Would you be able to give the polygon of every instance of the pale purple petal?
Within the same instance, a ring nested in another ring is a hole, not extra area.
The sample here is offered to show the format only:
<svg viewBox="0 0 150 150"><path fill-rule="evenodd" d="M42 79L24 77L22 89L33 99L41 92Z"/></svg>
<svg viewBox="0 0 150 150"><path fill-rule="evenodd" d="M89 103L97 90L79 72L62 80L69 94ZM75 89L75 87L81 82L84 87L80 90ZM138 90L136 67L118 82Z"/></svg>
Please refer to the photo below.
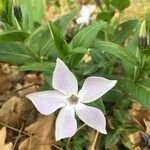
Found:
<svg viewBox="0 0 150 150"><path fill-rule="evenodd" d="M77 123L75 117L75 112L73 108L68 106L64 107L60 110L60 111L57 117L56 122L55 136L56 140L57 141L64 138L72 137L75 133L77 130Z"/></svg>
<svg viewBox="0 0 150 150"><path fill-rule="evenodd" d="M78 90L78 83L74 75L73 74L64 63L64 62L57 58L57 61L55 69L53 74L53 78L52 82L53 88L54 88L59 91L65 94L66 95L70 96L70 94L76 94Z"/></svg>
<svg viewBox="0 0 150 150"><path fill-rule="evenodd" d="M106 121L105 117L102 112L98 109L90 106L86 106L86 105L80 103L76 108L75 106L76 113L79 118L86 124L91 127L104 134L107 134L106 129Z"/></svg>
<svg viewBox="0 0 150 150"><path fill-rule="evenodd" d="M78 95L80 99L80 101L84 103L88 103L94 101L102 96L115 86L115 84L118 82L115 80L109 80L105 78L101 77L90 77L86 79L81 90L79 91Z"/></svg>
<svg viewBox="0 0 150 150"><path fill-rule="evenodd" d="M53 90L52 91L48 90L50 91L44 91L32 93L27 95L26 97L30 99L40 113L46 115L53 113L53 112L62 107L65 106L66 102L65 101L65 96L61 93L57 91Z"/></svg>

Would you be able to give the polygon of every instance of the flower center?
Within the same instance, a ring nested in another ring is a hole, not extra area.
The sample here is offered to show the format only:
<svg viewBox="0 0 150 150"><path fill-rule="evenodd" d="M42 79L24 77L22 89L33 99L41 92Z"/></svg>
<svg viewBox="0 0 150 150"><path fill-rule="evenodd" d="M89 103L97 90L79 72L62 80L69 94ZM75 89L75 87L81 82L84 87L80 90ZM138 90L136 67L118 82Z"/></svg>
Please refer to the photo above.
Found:
<svg viewBox="0 0 150 150"><path fill-rule="evenodd" d="M78 97L72 94L68 99L69 103L73 105L78 103L78 99L80 99Z"/></svg>

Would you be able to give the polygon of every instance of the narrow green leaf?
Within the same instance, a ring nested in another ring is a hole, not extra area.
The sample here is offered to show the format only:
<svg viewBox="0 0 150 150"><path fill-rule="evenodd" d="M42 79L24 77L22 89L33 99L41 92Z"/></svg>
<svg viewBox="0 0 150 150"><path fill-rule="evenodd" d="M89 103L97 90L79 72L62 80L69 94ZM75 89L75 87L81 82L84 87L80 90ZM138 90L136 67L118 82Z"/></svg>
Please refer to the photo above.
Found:
<svg viewBox="0 0 150 150"><path fill-rule="evenodd" d="M23 42L28 38L29 34L29 33L24 32L15 30L4 30L0 32L0 41L4 42L8 41L6 42Z"/></svg>
<svg viewBox="0 0 150 150"><path fill-rule="evenodd" d="M31 33L34 29L34 25L33 27L34 23L34 19L33 16L34 18L33 9L33 4L31 0L24 0L20 1L22 13L23 15L23 26L25 31L30 31Z"/></svg>
<svg viewBox="0 0 150 150"><path fill-rule="evenodd" d="M107 52L123 60L124 61L126 61L132 64L136 65L138 64L138 60L137 59L131 52L116 44L110 42L100 41L96 40L94 43L94 45L95 49L99 51L99 50L102 51Z"/></svg>
<svg viewBox="0 0 150 150"><path fill-rule="evenodd" d="M130 80L126 82L127 91L131 94L130 96L134 98L135 101L137 101L142 104L145 108L150 109L150 80L148 79L146 80L144 80L137 83L134 83L134 82Z"/></svg>
<svg viewBox="0 0 150 150"><path fill-rule="evenodd" d="M105 143L105 147L106 149L111 148L114 146L116 145L114 144L117 144L119 142L120 138L121 129L119 128L113 131L109 132L108 133L106 136Z"/></svg>
<svg viewBox="0 0 150 150"><path fill-rule="evenodd" d="M58 29L59 31L64 32L64 31L66 28L66 27L71 20L72 20L76 13L74 12L72 12L66 15L62 16L55 21L54 23Z"/></svg>
<svg viewBox="0 0 150 150"><path fill-rule="evenodd" d="M72 48L80 47L84 47L89 48L89 47L92 43L96 36L99 30L101 30L104 26L105 24L106 26L106 23L102 21L98 21L100 22L96 22L86 27L77 33L73 38L70 44Z"/></svg>
<svg viewBox="0 0 150 150"><path fill-rule="evenodd" d="M48 25L44 25L39 28L29 37L27 42L29 43L27 44L31 46L35 53L36 53L42 57L48 57L48 55L53 48L54 50L54 43L50 34L49 31Z"/></svg>
<svg viewBox="0 0 150 150"><path fill-rule="evenodd" d="M127 21L122 23L117 27L112 36L112 41L113 43L122 44L128 37L134 33L134 30L139 22L138 20L129 20Z"/></svg>
<svg viewBox="0 0 150 150"><path fill-rule="evenodd" d="M0 42L0 61L3 62L12 64L17 65L23 64L31 62L35 62L36 60L30 56L30 54L26 48L22 45L18 43L8 43L8 42L6 43Z"/></svg>
<svg viewBox="0 0 150 150"><path fill-rule="evenodd" d="M58 53L61 57L65 57L68 51L68 47L67 43L60 32L59 31L55 25L51 22L49 22L49 28L51 35L52 39L53 39Z"/></svg>
<svg viewBox="0 0 150 150"><path fill-rule="evenodd" d="M34 8L33 14L34 16L34 22L39 22L37 23L41 24L43 19L44 13L44 8L45 0L34 0L34 5L35 3Z"/></svg>
<svg viewBox="0 0 150 150"><path fill-rule="evenodd" d="M28 70L33 71L49 72L52 72L55 66L55 63L51 62L38 62L40 63L36 62L38 63L28 63L17 68L19 71L30 71Z"/></svg>

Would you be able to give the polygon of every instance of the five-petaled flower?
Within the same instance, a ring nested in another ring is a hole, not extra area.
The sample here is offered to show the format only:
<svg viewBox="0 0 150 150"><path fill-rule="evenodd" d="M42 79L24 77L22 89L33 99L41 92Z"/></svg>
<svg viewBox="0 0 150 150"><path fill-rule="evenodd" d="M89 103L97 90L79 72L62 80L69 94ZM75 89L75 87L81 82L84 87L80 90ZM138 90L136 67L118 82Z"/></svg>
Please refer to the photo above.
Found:
<svg viewBox="0 0 150 150"><path fill-rule="evenodd" d="M81 25L88 24L90 20L91 15L94 11L95 10L95 6L93 5L85 6L84 4L81 9L79 15L80 13L80 17L76 19L77 24Z"/></svg>
<svg viewBox="0 0 150 150"><path fill-rule="evenodd" d="M75 118L75 114L85 123L91 127L104 134L106 134L106 120L103 114L99 109L89 106L88 106L84 104L92 102L94 101L103 95L112 88L114 87L117 81L115 80L110 80L100 77L90 77L86 79L84 83L82 88L81 88L78 93L78 84L77 80L73 74L68 68L63 61L57 58L57 61L56 66L54 70L52 81L52 85L55 90L52 90L37 92L27 95L27 99L28 97L33 103L37 109L41 114L47 115L52 113L58 109L61 108L61 109L56 120L55 131L55 135L56 141L61 140L59 139L70 137L74 135L77 130L77 123Z"/></svg>

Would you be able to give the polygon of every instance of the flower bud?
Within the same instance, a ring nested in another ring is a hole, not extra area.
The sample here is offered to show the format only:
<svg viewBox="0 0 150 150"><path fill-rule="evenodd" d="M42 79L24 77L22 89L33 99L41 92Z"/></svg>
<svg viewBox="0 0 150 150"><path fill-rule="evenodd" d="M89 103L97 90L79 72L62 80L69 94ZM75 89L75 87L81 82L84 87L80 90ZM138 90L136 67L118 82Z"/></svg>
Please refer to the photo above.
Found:
<svg viewBox="0 0 150 150"><path fill-rule="evenodd" d="M15 5L17 6L14 6L14 14L16 18L18 21L19 22L20 22L22 18L22 14L21 9L19 5Z"/></svg>
<svg viewBox="0 0 150 150"><path fill-rule="evenodd" d="M147 42L146 29L146 23L144 20L141 25L141 26L139 34L139 40L138 44L139 48L144 49L147 47Z"/></svg>

